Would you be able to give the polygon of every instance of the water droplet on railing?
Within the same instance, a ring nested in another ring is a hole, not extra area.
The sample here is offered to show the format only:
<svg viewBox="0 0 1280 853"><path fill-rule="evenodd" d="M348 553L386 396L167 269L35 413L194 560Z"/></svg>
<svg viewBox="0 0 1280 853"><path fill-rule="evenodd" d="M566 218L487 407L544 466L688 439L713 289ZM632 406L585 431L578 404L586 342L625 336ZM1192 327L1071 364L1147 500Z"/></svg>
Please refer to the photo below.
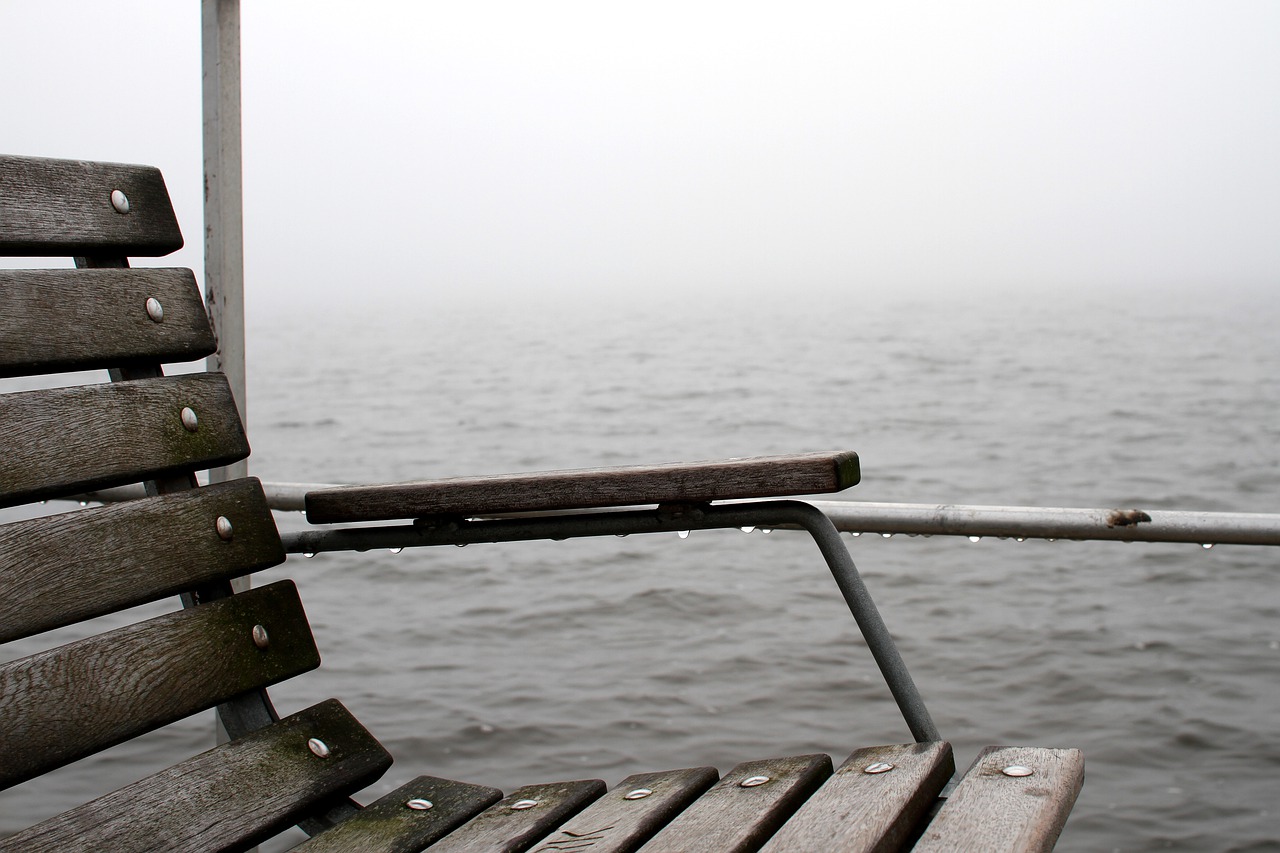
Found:
<svg viewBox="0 0 1280 853"><path fill-rule="evenodd" d="M773 530L772 528L760 528L761 532L764 534L770 534L774 531Z"/></svg>
<svg viewBox="0 0 1280 853"><path fill-rule="evenodd" d="M309 559L314 557L315 556L315 552L304 552L302 557Z"/></svg>
<svg viewBox="0 0 1280 853"><path fill-rule="evenodd" d="M885 539L891 539L893 535L892 533L882 533L881 536Z"/></svg>
<svg viewBox="0 0 1280 853"><path fill-rule="evenodd" d="M392 554L399 554L404 550L403 547L393 547L388 549L388 552Z"/></svg>
<svg viewBox="0 0 1280 853"><path fill-rule="evenodd" d="M972 535L967 538L972 543L976 543L980 542L982 538L981 536Z"/></svg>
<svg viewBox="0 0 1280 853"><path fill-rule="evenodd" d="M1025 537L1017 537L1016 536L1015 541L1020 542L1024 542L1025 540L1026 542Z"/></svg>
<svg viewBox="0 0 1280 853"><path fill-rule="evenodd" d="M744 533L750 534L756 529L752 526L744 526L739 529Z"/></svg>
<svg viewBox="0 0 1280 853"><path fill-rule="evenodd" d="M89 501L85 500L80 500L79 502L79 506L82 507L88 507L89 505Z"/></svg>
<svg viewBox="0 0 1280 853"><path fill-rule="evenodd" d="M1213 543L1205 543L1201 545L1201 547L1206 550L1212 549L1214 547Z"/></svg>
<svg viewBox="0 0 1280 853"><path fill-rule="evenodd" d="M466 547L467 543L454 543L456 547L461 548L462 548Z"/></svg>
<svg viewBox="0 0 1280 853"><path fill-rule="evenodd" d="M681 530L676 532L680 539L687 539L690 534L690 530Z"/></svg>

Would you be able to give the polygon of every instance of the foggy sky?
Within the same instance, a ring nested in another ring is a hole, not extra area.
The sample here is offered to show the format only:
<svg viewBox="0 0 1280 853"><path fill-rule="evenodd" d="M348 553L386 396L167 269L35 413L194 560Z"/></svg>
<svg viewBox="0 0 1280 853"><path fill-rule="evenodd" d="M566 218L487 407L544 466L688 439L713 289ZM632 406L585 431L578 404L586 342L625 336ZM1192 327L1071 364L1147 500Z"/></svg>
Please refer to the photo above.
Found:
<svg viewBox="0 0 1280 853"><path fill-rule="evenodd" d="M1091 287L1129 292L1271 286L1280 274L1280 5L1272 2L868 3L339 2L242 0L247 279L258 298L437 290L498 293L565 288L778 292L810 287L860 291ZM164 170L189 244L177 262L200 269L201 202L199 0L0 0L0 150L11 153L152 163Z"/></svg>

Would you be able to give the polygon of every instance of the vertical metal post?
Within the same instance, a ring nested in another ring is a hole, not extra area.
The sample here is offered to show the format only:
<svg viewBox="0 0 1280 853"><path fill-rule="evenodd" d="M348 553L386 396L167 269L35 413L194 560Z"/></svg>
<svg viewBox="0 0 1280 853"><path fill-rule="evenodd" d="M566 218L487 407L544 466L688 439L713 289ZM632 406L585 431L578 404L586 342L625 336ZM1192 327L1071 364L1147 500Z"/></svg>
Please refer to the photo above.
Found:
<svg viewBox="0 0 1280 853"><path fill-rule="evenodd" d="M227 377L243 421L247 421L245 371L240 50L240 0L202 0L204 189L205 283L206 304L218 342L218 351L207 360L208 370L223 372ZM210 472L212 483L247 476L247 460Z"/></svg>

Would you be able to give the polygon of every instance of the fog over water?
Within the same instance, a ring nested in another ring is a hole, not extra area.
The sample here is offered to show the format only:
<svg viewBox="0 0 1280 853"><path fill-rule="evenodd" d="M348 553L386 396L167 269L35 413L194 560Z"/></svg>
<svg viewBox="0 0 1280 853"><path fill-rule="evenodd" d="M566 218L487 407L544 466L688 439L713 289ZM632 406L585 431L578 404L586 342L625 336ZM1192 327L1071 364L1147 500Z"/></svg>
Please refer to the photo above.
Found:
<svg viewBox="0 0 1280 853"><path fill-rule="evenodd" d="M760 292L797 287L878 290L1077 288L1140 289L1268 286L1280 267L1280 169L1280 56L1273 48L1280 7L1264 2L884 4L683 2L676 4L319 2L249 1L242 4L247 273L253 300L312 298L357 286L369 300L403 289L609 293L622 290ZM0 148L15 153L151 162L164 168L193 246L183 261L200 266L200 3L156 0L49 0L0 8L0 100L6 119Z"/></svg>

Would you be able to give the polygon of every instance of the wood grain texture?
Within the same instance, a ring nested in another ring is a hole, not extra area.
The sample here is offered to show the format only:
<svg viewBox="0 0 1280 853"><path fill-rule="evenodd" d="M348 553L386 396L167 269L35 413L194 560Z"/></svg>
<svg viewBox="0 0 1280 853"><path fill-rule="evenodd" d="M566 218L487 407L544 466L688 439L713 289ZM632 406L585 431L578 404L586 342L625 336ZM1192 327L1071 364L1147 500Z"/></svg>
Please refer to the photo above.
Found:
<svg viewBox="0 0 1280 853"><path fill-rule="evenodd" d="M904 844L915 836L939 793L955 772L950 744L935 742L865 748L857 750L765 845L761 853L808 853L826 850L834 851L888 853L902 849ZM866 773L866 767L893 765L888 772Z"/></svg>
<svg viewBox="0 0 1280 853"><path fill-rule="evenodd" d="M0 841L0 851L35 853L167 851L174 853L243 850L289 826L318 803L353 792L377 779L390 766L391 758L376 740L335 700L328 700L246 737L204 753L147 778ZM318 758L306 746L310 738L319 738L332 750L329 758Z"/></svg>
<svg viewBox="0 0 1280 853"><path fill-rule="evenodd" d="M0 270L0 377L126 366L150 362L184 362L206 357L216 351L216 344L194 276L188 269L54 269L50 270ZM147 315L147 299L154 298L163 309L159 323Z"/></svg>
<svg viewBox="0 0 1280 853"><path fill-rule="evenodd" d="M0 788L8 786L214 705L250 690L272 684L319 666L319 657L293 582L282 582L143 622L0 665ZM263 625L269 636L268 648L258 648L251 634L255 625Z"/></svg>
<svg viewBox="0 0 1280 853"><path fill-rule="evenodd" d="M488 809L432 847L432 853L521 853L528 850L547 834L605 792L605 784L598 779L524 786ZM533 801L537 805L526 809L512 808L522 801Z"/></svg>
<svg viewBox="0 0 1280 853"><path fill-rule="evenodd" d="M832 773L831 759L825 755L805 755L742 763L736 767L640 849L646 853L686 853L690 851L722 851L726 853L747 853L758 850L768 839ZM769 781L758 786L744 787L741 783L753 777L767 777Z"/></svg>
<svg viewBox="0 0 1280 853"><path fill-rule="evenodd" d="M986 853L1046 851L1052 850L1083 784L1084 760L1080 750L1019 747L989 747L982 752L931 822L914 850L929 853L972 851ZM1002 769L1016 765L1032 768L1030 776L1007 776Z"/></svg>
<svg viewBox="0 0 1280 853"><path fill-rule="evenodd" d="M183 241L163 178L157 169L144 166L37 158L0 156L0 255L65 257L109 255L162 256L182 247ZM112 191L121 190L129 200L129 213L118 213L111 201Z"/></svg>
<svg viewBox="0 0 1280 853"><path fill-rule="evenodd" d="M539 843L534 853L563 853L567 851L588 850L592 853L629 853L637 849L718 780L719 775L714 767L701 767L680 770L635 774L626 778L622 782ZM651 791L648 795L628 798L627 794L639 791Z"/></svg>
<svg viewBox="0 0 1280 853"><path fill-rule="evenodd" d="M448 780L430 776L421 776L381 798L339 825L291 849L295 853L418 853L502 798L502 792L495 788ZM431 803L430 809L418 810L407 807L407 803L417 798Z"/></svg>
<svg viewBox="0 0 1280 853"><path fill-rule="evenodd" d="M6 440L5 452L0 455L0 506L11 505L224 465L248 456L249 448L229 386L222 374L198 374L0 395L0 429ZM183 407L192 407L200 420L196 432L185 430L180 417Z"/></svg>
<svg viewBox="0 0 1280 853"><path fill-rule="evenodd" d="M330 489L309 493L306 497L307 517L314 523L368 521L413 518L443 514L471 515L681 502L698 502L834 492L856 484L859 478L858 456L850 451L646 466L575 470Z"/></svg>
<svg viewBox="0 0 1280 853"><path fill-rule="evenodd" d="M286 556L259 481L250 478L183 492L10 523L0 528L0 643L176 594L213 581L227 580L282 563ZM233 525L229 541L218 534L216 521L223 516Z"/></svg>

